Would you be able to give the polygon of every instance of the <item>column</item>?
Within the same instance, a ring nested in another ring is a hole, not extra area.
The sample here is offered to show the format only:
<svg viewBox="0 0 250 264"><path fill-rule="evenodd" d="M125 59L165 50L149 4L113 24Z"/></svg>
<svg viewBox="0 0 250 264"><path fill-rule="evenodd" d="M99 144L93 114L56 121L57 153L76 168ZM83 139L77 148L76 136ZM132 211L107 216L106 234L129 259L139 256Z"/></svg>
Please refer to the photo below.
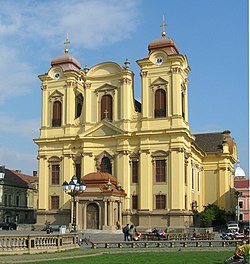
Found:
<svg viewBox="0 0 250 264"><path fill-rule="evenodd" d="M108 220L108 224L111 228L112 224L112 203L110 199L108 209L108 214L109 218Z"/></svg>
<svg viewBox="0 0 250 264"><path fill-rule="evenodd" d="M118 220L120 224L121 228L122 228L123 225L122 220L122 204L119 200L118 205L118 211L119 209L118 216Z"/></svg>
<svg viewBox="0 0 250 264"><path fill-rule="evenodd" d="M107 226L107 217L108 219L107 210L107 202L105 199L104 204L104 226Z"/></svg>
<svg viewBox="0 0 250 264"><path fill-rule="evenodd" d="M87 207L85 203L83 203L82 206L83 222L82 225L83 225L83 229L86 229L87 227L87 220L86 211L86 207Z"/></svg>
<svg viewBox="0 0 250 264"><path fill-rule="evenodd" d="M49 125L50 120L50 116L49 115L50 111L47 110L49 110L51 106L49 101L48 99L47 84L43 83L42 84L42 89L41 87L42 91L42 127L48 127Z"/></svg>

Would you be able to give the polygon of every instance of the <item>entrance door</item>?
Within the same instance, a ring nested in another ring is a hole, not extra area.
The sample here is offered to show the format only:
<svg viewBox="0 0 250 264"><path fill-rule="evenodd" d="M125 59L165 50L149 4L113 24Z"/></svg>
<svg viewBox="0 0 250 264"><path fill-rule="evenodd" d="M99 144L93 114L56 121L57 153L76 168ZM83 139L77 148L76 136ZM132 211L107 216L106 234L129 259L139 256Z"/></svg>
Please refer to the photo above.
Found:
<svg viewBox="0 0 250 264"><path fill-rule="evenodd" d="M97 205L93 203L92 203L87 206L87 229L99 229L99 209Z"/></svg>

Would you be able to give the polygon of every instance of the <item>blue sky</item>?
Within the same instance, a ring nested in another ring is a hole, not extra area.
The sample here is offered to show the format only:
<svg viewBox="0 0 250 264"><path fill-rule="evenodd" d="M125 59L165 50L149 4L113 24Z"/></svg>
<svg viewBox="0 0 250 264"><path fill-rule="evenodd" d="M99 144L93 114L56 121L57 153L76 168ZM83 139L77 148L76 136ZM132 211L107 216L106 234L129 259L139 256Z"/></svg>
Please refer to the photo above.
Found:
<svg viewBox="0 0 250 264"><path fill-rule="evenodd" d="M11 169L19 169L28 174L37 169L37 147L32 140L39 137L41 110L41 84L37 76L49 71L51 60L56 56L64 53L64 41L68 32L70 41L69 51L81 64L83 68L86 64L90 67L101 62L112 61L123 64L127 57L131 63L130 68L135 72L135 97L140 100L140 86L139 67L135 62L148 54L147 46L152 40L161 37L161 24L163 14L167 25L166 30L167 36L173 39L181 53L187 55L191 71L189 75L189 120L191 133L216 132L230 130L238 146L238 153L242 167L248 176L249 166L249 112L248 108L249 102L248 66L249 62L248 11L248 0L157 0L153 1L143 0L90 0L32 1L24 0L20 1L0 0L0 56L1 60L0 69L0 142L0 163Z"/></svg>

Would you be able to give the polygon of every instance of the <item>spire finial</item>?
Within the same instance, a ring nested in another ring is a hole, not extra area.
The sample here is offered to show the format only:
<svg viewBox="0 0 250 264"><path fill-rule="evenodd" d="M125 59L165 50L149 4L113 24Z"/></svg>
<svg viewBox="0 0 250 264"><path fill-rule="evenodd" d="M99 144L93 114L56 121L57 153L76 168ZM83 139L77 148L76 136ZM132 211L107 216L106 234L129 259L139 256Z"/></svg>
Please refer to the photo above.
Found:
<svg viewBox="0 0 250 264"><path fill-rule="evenodd" d="M166 23L165 25L164 18L164 14L163 17L162 24L159 26L162 27L162 37L165 37L166 35L166 33L164 27L168 25Z"/></svg>
<svg viewBox="0 0 250 264"><path fill-rule="evenodd" d="M68 38L68 34L67 32L66 41L64 42L65 46L65 53L68 53L69 49L68 50L68 45L70 42Z"/></svg>

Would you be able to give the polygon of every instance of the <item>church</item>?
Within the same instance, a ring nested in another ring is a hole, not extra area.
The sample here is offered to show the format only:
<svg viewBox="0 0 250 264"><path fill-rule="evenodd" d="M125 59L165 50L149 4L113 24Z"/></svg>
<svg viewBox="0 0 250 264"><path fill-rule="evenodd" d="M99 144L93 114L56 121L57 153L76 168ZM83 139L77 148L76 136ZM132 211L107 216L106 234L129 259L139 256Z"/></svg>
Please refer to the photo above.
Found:
<svg viewBox="0 0 250 264"><path fill-rule="evenodd" d="M140 68L141 86L141 103L134 98L134 75L127 59L122 66L114 62L102 62L90 68L82 68L78 60L69 54L68 37L65 41L65 53L52 59L51 66L46 73L40 75L42 94L42 110L40 136L33 141L38 145L39 198L37 214L37 224L43 224L47 221L53 224L66 225L73 222L78 229L115 230L128 223L142 229L153 227L187 228L196 224L195 213L202 211L207 204L215 204L229 212L234 212L233 194L234 180L234 164L237 159L236 143L228 130L194 135L190 130L188 114L188 76L190 69L186 55L181 54L173 40L166 36L163 26L161 37L150 42L144 58L138 59L137 63ZM71 196L62 188L63 184L71 181L72 176L76 176L79 183L83 182L86 186L86 190Z"/></svg>

